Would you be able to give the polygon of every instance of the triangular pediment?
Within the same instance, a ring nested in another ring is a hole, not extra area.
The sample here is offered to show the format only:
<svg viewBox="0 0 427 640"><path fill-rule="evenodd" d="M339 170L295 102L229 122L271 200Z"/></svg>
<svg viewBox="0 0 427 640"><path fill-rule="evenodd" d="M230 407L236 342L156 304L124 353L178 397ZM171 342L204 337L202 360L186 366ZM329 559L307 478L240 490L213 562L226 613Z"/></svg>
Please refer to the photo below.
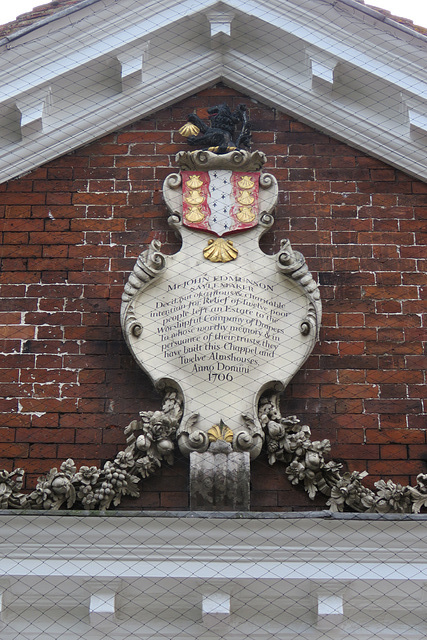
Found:
<svg viewBox="0 0 427 640"><path fill-rule="evenodd" d="M333 0L248 2L197 0L137 3L133 0L106 0L102 2L82 2L1 40L0 73L2 87L0 109L0 181L8 180L219 81L290 114L304 122L422 179L426 179L427 106L426 37L387 19L381 14L349 0Z"/></svg>

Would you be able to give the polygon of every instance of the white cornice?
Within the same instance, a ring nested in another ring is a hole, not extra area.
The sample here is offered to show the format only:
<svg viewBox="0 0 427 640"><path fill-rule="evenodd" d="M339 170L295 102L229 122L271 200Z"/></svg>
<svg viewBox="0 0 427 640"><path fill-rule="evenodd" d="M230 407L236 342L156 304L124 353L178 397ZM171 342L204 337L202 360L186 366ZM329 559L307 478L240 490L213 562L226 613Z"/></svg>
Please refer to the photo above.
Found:
<svg viewBox="0 0 427 640"><path fill-rule="evenodd" d="M219 3L212 0L164 1L136 5L130 0L84 2L75 10L60 15L4 43L0 57L0 182L15 177L214 83L219 79L313 126L417 177L427 179L424 124L427 120L427 73L425 65L427 43L364 11L358 11L351 1L334 3L330 0L277 0L241 3L234 0Z"/></svg>
<svg viewBox="0 0 427 640"><path fill-rule="evenodd" d="M185 625L186 637L218 637L209 633L209 625L221 622L214 614L232 615L233 636L242 640L255 635L247 630L248 623L257 629L256 638L266 640L279 636L291 640L301 633L310 640L326 637L318 630L325 625L338 634L342 622L351 630L353 639L409 637L418 640L424 638L424 591L427 578L425 516L397 516L393 518L355 514L263 514L257 513L105 514L100 516L87 513L16 514L3 512L0 516L0 604L3 623L2 637L24 640L40 637L77 639L122 638L182 637L179 630ZM61 625L65 617L69 623L66 636ZM280 611L294 620L290 628L288 618L282 620Z"/></svg>

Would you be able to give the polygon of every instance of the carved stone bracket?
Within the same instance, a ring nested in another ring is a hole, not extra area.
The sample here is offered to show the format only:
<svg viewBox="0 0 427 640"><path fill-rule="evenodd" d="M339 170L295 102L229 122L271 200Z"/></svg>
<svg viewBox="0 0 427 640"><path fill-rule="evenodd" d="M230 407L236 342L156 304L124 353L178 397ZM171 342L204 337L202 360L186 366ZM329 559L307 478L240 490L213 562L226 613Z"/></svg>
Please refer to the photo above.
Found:
<svg viewBox="0 0 427 640"><path fill-rule="evenodd" d="M251 152L243 150L234 150L224 154L219 155L213 152L205 150L197 150L193 151L180 151L176 156L176 161L181 170L194 170L207 171L215 169L228 169L236 171L258 171L262 168L266 161L266 155L259 151Z"/></svg>
<svg viewBox="0 0 427 640"><path fill-rule="evenodd" d="M146 287L159 276L166 266L166 257L160 252L161 244L158 240L153 240L148 249L143 251L138 258L125 286L122 296L121 317L121 322L125 338L128 342L129 333L138 338L142 332L142 326L135 316L134 309L132 302L135 295Z"/></svg>
<svg viewBox="0 0 427 640"><path fill-rule="evenodd" d="M192 510L249 510L250 502L250 461L248 453L233 451L231 445L223 440L218 440L212 443L208 451L204 453L193 452L190 456L190 506Z"/></svg>
<svg viewBox="0 0 427 640"><path fill-rule="evenodd" d="M288 239L281 241L281 248L277 255L277 266L279 271L295 280L304 290L310 302L306 318L302 322L300 328L302 334L307 336L310 332L314 333L317 340L319 337L320 324L322 309L319 289L317 283L313 278L309 270L304 257L300 252L293 250Z"/></svg>

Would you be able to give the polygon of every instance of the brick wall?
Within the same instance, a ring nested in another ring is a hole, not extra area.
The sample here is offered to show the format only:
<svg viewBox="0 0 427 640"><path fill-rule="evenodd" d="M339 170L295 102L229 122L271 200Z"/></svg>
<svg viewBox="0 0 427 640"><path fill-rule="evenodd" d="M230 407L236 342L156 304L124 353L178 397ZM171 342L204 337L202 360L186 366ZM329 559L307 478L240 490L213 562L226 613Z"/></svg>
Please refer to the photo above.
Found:
<svg viewBox="0 0 427 640"><path fill-rule="evenodd" d="M424 377L422 296L426 253L423 245L427 204L427 185L373 158L222 86L205 91L0 186L0 215L2 219L2 254L0 323L1 359L0 468L22 467L27 470L27 485L33 487L36 477L69 456L79 464L97 464L110 458L124 445L123 427L142 409L158 409L161 400L126 350L119 324L120 297L126 278L143 246L155 237L163 240L165 252L176 252L178 245L166 222L167 215L161 197L162 181L174 166L174 153L188 146L176 132L195 106L203 118L206 107L224 100L233 107L243 100L248 106L254 130L252 145L268 154L267 168L278 178L280 190L275 227L263 238L264 251L273 252L285 236L303 253L313 274L318 275L325 312L320 342L285 394L283 412L296 414L312 427L313 439L330 438L333 458L343 460L349 469L369 470L369 486L381 476L407 484L426 468L427 450L423 415ZM264 454L252 464L252 508L269 510L322 508L325 499L310 500L287 482L280 467L269 467ZM127 500L123 508L187 508L188 462L179 455L176 464L146 481L140 500Z"/></svg>

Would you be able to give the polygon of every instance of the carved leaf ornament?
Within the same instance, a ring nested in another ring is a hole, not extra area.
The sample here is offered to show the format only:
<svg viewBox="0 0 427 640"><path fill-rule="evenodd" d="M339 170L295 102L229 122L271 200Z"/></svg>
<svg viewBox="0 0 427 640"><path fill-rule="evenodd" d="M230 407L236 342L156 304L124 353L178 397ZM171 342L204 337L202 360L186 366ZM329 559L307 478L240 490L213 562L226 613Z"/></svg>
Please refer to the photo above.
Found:
<svg viewBox="0 0 427 640"><path fill-rule="evenodd" d="M71 509L102 510L118 506L124 496L138 497L140 493L140 482L154 473L164 463L173 464L173 454L176 444L176 435L182 409L182 400L175 389L166 389L162 411L140 413L140 418L131 422L125 429L128 446L111 461L107 461L102 468L83 466L77 471L72 459L65 460L59 469L55 468L39 479L35 490L29 493L22 493L24 469L16 469L12 472L0 471L0 496L2 509L24 509L47 510ZM312 441L310 427L303 425L294 415L282 419L278 406L278 397L274 393L262 396L259 403L259 418L266 436L266 447L270 464L282 463L287 479L294 485L303 488L312 500L319 492L328 498L326 503L332 512L340 512L346 510L370 513L419 513L422 507L427 507L427 474L418 474L416 487L406 486L382 480L374 484L378 490L374 492L363 485L363 480L368 474L364 472L341 473L342 464L324 460L331 448L328 440ZM233 432L224 425L217 425L208 431L210 441L223 440L230 442Z"/></svg>
<svg viewBox="0 0 427 640"><path fill-rule="evenodd" d="M130 351L158 388L164 390L163 407L158 411L143 411L125 429L127 446L101 468L82 466L78 471L70 458L38 479L34 492L22 493L24 470L0 471L0 503L2 509L70 509L105 510L119 505L124 496L139 497L140 482L153 474L165 462L171 465L177 443L183 455L206 451L217 439L229 442L234 451L247 451L253 459L265 446L270 464L281 463L291 484L303 488L312 500L318 493L326 496L329 510L388 513L417 513L427 505L427 474L418 474L415 488L380 480L374 492L362 484L367 472L342 472L342 464L326 459L331 449L329 440L311 441L311 430L294 416L281 417L278 396L310 354L317 339L321 312L320 294L302 255L285 240L276 256L267 256L259 250L259 237L273 224L272 210L277 200L277 183L272 175L258 173L266 158L262 153L234 150L219 156L209 151L181 152L177 157L187 183L183 193L181 174L173 174L165 179L164 196L171 215L169 222L184 240L181 250L173 256L163 256L158 240L140 254L122 295L121 324ZM218 180L224 180L222 213L214 223L210 221L214 200L209 194L209 184L218 185ZM206 246L229 258L213 261L204 252ZM232 240L221 236L237 230ZM215 238L224 244L214 250Z"/></svg>

